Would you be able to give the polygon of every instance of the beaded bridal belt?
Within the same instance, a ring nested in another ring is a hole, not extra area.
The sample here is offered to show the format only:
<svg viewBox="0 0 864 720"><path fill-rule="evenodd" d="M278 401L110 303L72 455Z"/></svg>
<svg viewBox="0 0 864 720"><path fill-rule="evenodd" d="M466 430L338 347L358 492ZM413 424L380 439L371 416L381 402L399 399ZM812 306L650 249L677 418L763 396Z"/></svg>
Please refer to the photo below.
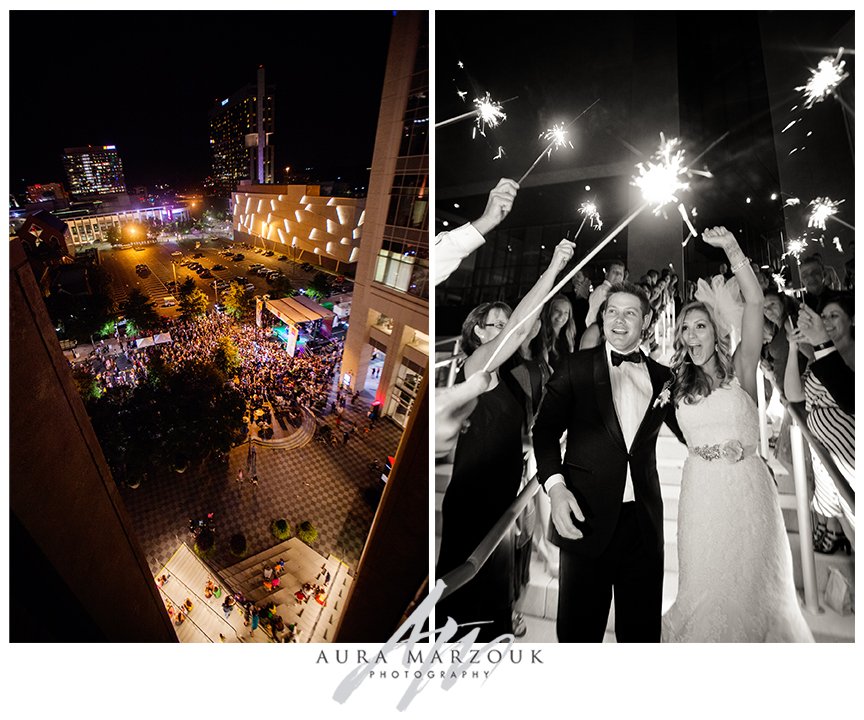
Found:
<svg viewBox="0 0 864 720"><path fill-rule="evenodd" d="M697 446L690 448L690 452L705 460L711 461L718 460L724 460L729 463L735 463L756 452L757 446L743 446L742 443L736 440L730 440L718 444Z"/></svg>

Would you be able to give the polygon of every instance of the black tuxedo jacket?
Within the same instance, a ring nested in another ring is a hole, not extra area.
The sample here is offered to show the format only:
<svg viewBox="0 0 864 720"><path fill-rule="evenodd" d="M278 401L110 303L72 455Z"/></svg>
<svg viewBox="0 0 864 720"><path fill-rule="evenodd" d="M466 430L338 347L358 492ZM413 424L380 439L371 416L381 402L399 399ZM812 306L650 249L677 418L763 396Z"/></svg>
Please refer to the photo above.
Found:
<svg viewBox="0 0 864 720"><path fill-rule="evenodd" d="M683 439L674 415L674 408L671 401L662 405L656 401L664 386L672 377L670 369L647 357L646 362L652 386L652 396L629 452L615 412L605 349L601 346L577 352L558 368L546 388L546 394L533 430L533 444L541 484L556 473L561 473L569 490L573 493L585 516L585 523L576 522L584 536L578 540L564 539L551 527L552 541L561 548L591 557L599 556L609 543L615 530L621 508L628 464L631 472L640 527L649 545L653 544L662 554L663 544L663 514L660 487L656 466L656 439L664 420L683 443ZM560 440L565 429L567 433L566 451L562 462Z"/></svg>

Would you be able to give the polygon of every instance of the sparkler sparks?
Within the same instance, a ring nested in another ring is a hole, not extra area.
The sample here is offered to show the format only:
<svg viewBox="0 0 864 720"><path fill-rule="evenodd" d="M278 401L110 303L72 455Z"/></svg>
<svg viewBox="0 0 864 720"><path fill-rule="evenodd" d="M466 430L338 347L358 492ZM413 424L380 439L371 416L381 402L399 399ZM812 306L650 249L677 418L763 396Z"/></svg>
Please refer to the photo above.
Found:
<svg viewBox="0 0 864 720"><path fill-rule="evenodd" d="M786 280L781 273L777 273L772 274L772 278L774 281L778 290L782 292L786 286Z"/></svg>
<svg viewBox="0 0 864 720"><path fill-rule="evenodd" d="M800 204L800 199L796 197L789 197L784 203L784 207L788 207L795 206Z"/></svg>
<svg viewBox="0 0 864 720"><path fill-rule="evenodd" d="M799 264L800 262L800 258L808 246L808 242L806 238L798 238L794 239L790 239L787 244L787 249L783 256L784 258L790 255L794 257Z"/></svg>
<svg viewBox="0 0 864 720"><path fill-rule="evenodd" d="M549 144L545 151L547 157L551 156L552 150L556 150L566 146L573 148L572 144L567 137L567 132L564 125L557 124L540 135L542 139L549 141Z"/></svg>
<svg viewBox="0 0 864 720"><path fill-rule="evenodd" d="M597 230L601 230L603 224L596 206L593 202L585 201L580 206L579 211L584 217L583 222L587 219L591 227Z"/></svg>
<svg viewBox="0 0 864 720"><path fill-rule="evenodd" d="M507 116L502 110L501 104L491 99L488 91L483 98L475 98L474 101L477 116L475 122L474 137L478 130L485 138L485 130L487 126L491 128L497 127Z"/></svg>
<svg viewBox="0 0 864 720"><path fill-rule="evenodd" d="M644 198L649 204L654 205L654 214L659 215L665 205L679 201L676 193L689 189L689 182L682 181L682 176L689 176L690 170L684 163L684 150L679 148L680 142L678 138L673 138L667 141L661 132L661 144L654 156L654 160L637 164L639 175L632 179L631 184L639 188L642 192Z"/></svg>
<svg viewBox="0 0 864 720"><path fill-rule="evenodd" d="M808 220L808 227L815 227L822 230L826 229L825 220L836 214L838 205L846 201L845 200L833 201L829 198L825 198L817 197L808 204L812 207L811 214Z"/></svg>
<svg viewBox="0 0 864 720"><path fill-rule="evenodd" d="M838 252L843 253L843 248L839 237L834 237L833 240L835 247L838 251Z"/></svg>
<svg viewBox="0 0 864 720"><path fill-rule="evenodd" d="M816 69L811 71L811 77L806 85L794 88L803 92L805 97L804 107L809 109L816 103L823 101L830 94L836 94L836 87L849 75L844 69L846 61L839 60L845 50L841 47L835 57L827 56L821 59Z"/></svg>
<svg viewBox="0 0 864 720"><path fill-rule="evenodd" d="M503 146L499 146L498 149L498 153L493 158L493 160L497 160L503 158L506 154L504 149Z"/></svg>

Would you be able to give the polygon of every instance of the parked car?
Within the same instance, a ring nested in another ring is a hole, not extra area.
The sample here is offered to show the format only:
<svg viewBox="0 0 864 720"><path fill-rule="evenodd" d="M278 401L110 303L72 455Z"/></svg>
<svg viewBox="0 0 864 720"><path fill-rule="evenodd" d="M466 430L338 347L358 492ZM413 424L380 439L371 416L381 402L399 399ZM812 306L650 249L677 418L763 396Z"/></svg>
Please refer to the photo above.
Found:
<svg viewBox="0 0 864 720"><path fill-rule="evenodd" d="M164 298L162 303L162 307L164 308L173 307L177 305L176 301L174 297L169 295Z"/></svg>
<svg viewBox="0 0 864 720"><path fill-rule="evenodd" d="M306 272L310 272L314 269L312 265L307 262L305 262L301 264L301 269Z"/></svg>
<svg viewBox="0 0 864 720"><path fill-rule="evenodd" d="M217 271L221 271L226 269L226 267L220 264L217 264L212 267L212 270Z"/></svg>
<svg viewBox="0 0 864 720"><path fill-rule="evenodd" d="M268 251L264 252L264 255L268 257L272 257L275 253L271 250L266 250Z"/></svg>
<svg viewBox="0 0 864 720"><path fill-rule="evenodd" d="M287 256L283 254L284 255L279 255L277 258L278 261L286 261L288 260Z"/></svg>
<svg viewBox="0 0 864 720"><path fill-rule="evenodd" d="M180 251L175 251L171 253L171 256L176 257L182 256L183 253Z"/></svg>
<svg viewBox="0 0 864 720"><path fill-rule="evenodd" d="M236 261L240 261L246 258L245 257L242 253L238 253L233 256L233 260Z"/></svg>
<svg viewBox="0 0 864 720"><path fill-rule="evenodd" d="M255 286L251 283L247 283L244 287L247 292L251 292L255 290Z"/></svg>
<svg viewBox="0 0 864 720"><path fill-rule="evenodd" d="M198 252L193 255L193 258L200 258L204 257L203 253ZM197 244L196 245L197 247Z"/></svg>
<svg viewBox="0 0 864 720"><path fill-rule="evenodd" d="M211 279L214 277L213 276L209 269L205 268L203 268L201 272L199 274L201 278L207 279Z"/></svg>

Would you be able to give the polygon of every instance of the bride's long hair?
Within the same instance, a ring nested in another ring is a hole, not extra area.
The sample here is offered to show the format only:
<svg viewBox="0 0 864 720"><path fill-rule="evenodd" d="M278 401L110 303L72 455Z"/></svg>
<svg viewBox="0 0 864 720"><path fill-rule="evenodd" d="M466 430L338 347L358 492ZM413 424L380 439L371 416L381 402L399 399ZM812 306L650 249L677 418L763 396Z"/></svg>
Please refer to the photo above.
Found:
<svg viewBox="0 0 864 720"><path fill-rule="evenodd" d="M692 302L681 310L676 324L673 348L674 352L670 368L674 375L673 398L676 406L682 402L691 404L710 394L713 388L712 382L702 368L691 361L683 337L683 323L688 313L694 310L701 310L706 314L714 331L717 363L717 371L716 380L720 380L718 387L727 386L734 376L734 368L729 345L729 338L718 330L717 324L712 313L706 305L700 302Z"/></svg>

